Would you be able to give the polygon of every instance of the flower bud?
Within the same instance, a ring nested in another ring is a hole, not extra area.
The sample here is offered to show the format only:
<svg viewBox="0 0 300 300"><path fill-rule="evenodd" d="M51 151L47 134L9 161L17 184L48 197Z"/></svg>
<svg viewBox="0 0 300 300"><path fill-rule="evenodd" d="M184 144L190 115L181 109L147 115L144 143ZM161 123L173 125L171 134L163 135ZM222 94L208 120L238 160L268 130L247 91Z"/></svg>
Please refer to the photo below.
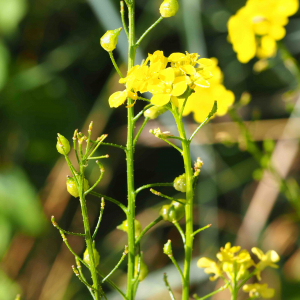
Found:
<svg viewBox="0 0 300 300"><path fill-rule="evenodd" d="M135 237L138 237L140 235L141 231L141 225L139 221L135 219L134 221L135 231ZM125 221L123 221L118 227L117 225L117 229L121 230L125 232L128 232L128 223L126 219Z"/></svg>
<svg viewBox="0 0 300 300"><path fill-rule="evenodd" d="M167 240L169 241L165 244L164 245L163 250L164 254L169 255L167 256L171 256L173 255L172 250L171 240Z"/></svg>
<svg viewBox="0 0 300 300"><path fill-rule="evenodd" d="M161 5L159 10L162 17L166 18L174 16L177 12L179 7L178 2L177 0L165 0Z"/></svg>
<svg viewBox="0 0 300 300"><path fill-rule="evenodd" d="M175 178L174 183L174 188L178 191L182 192L186 192L186 175L185 173Z"/></svg>
<svg viewBox="0 0 300 300"><path fill-rule="evenodd" d="M155 119L160 115L167 111L167 110L168 109L163 106L153 106L151 107L144 112L144 117L147 117L151 119Z"/></svg>
<svg viewBox="0 0 300 300"><path fill-rule="evenodd" d="M113 51L116 47L118 39L118 37L122 29L122 27L119 28L114 30L109 30L101 37L100 42L101 45L103 49L109 52Z"/></svg>
<svg viewBox="0 0 300 300"><path fill-rule="evenodd" d="M141 255L140 260L140 270L138 279L139 281L143 281L146 277L148 274L148 268L144 261L143 262L143 258ZM139 268L139 255L135 256L135 271L134 276L137 276Z"/></svg>
<svg viewBox="0 0 300 300"><path fill-rule="evenodd" d="M178 221L184 217L185 212L184 205L176 201L172 201L170 205L163 205L159 213L161 217L162 215L163 220L168 221L173 223L174 222ZM183 199L178 199L182 202L185 202L185 200Z"/></svg>
<svg viewBox="0 0 300 300"><path fill-rule="evenodd" d="M65 155L63 154L68 154L70 151L70 144L69 142L65 137L58 133L58 138L56 146L57 150L59 153Z"/></svg>
<svg viewBox="0 0 300 300"><path fill-rule="evenodd" d="M93 253L95 266L96 268L99 264L100 260L100 256L98 252L95 248L95 246L93 243ZM90 267L90 260L88 248L87 248L84 253L83 258L84 262L88 264Z"/></svg>
<svg viewBox="0 0 300 300"><path fill-rule="evenodd" d="M76 183L75 179L73 177L69 177L68 175L66 183L67 187L67 191L74 197L76 198L79 197L79 192ZM87 191L89 188L89 184L87 179L84 179L84 191ZM79 176L77 176L77 180L79 180Z"/></svg>

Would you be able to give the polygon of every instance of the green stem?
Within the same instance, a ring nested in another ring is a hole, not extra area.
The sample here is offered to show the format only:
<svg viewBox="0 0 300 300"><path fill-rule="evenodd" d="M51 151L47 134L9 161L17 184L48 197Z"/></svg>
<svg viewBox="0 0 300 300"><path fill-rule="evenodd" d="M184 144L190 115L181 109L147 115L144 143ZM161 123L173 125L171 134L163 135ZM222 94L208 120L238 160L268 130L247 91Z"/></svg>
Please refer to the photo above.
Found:
<svg viewBox="0 0 300 300"><path fill-rule="evenodd" d="M63 229L56 223L55 218L53 215L51 218L51 221L54 227L56 227L58 230L63 232L63 233L72 235L76 236L80 236L85 237L85 234L80 233L76 233L68 231Z"/></svg>
<svg viewBox="0 0 300 300"><path fill-rule="evenodd" d="M176 300L174 295L169 284L169 282L168 282L166 273L164 273L164 281L167 288L168 289L171 300Z"/></svg>
<svg viewBox="0 0 300 300"><path fill-rule="evenodd" d="M163 19L162 15L160 18L147 29L139 39L137 42L135 46L137 47L139 46L141 42L148 33L159 23L160 23Z"/></svg>
<svg viewBox="0 0 300 300"><path fill-rule="evenodd" d="M186 241L184 233L181 227L177 221L175 221L173 222L178 231L181 236L183 243L183 244L185 247L185 243Z"/></svg>
<svg viewBox="0 0 300 300"><path fill-rule="evenodd" d="M167 186L173 186L173 182L171 183L157 183L149 184L139 187L135 192L136 195L141 191L145 189L152 188L152 187Z"/></svg>
<svg viewBox="0 0 300 300"><path fill-rule="evenodd" d="M178 199L171 197L168 196L163 194L162 193L155 190L151 188L150 191L152 193L157 196L159 196L163 198L165 198L169 200L177 202L183 205L185 205L185 202L183 202Z"/></svg>
<svg viewBox="0 0 300 300"><path fill-rule="evenodd" d="M177 262L173 256L174 255L169 255L169 257L177 269L180 274L182 281L183 286L185 281L184 274L182 272L182 271Z"/></svg>
<svg viewBox="0 0 300 300"><path fill-rule="evenodd" d="M129 35L127 27L125 20L125 15L124 2L122 1L120 1L120 10L122 22L124 30L127 36L128 39L129 37Z"/></svg>
<svg viewBox="0 0 300 300"><path fill-rule="evenodd" d="M97 224L93 234L92 237L93 241L95 238L97 233L100 226L100 225L103 215L105 204L103 196L101 199L101 203L100 212Z"/></svg>
<svg viewBox="0 0 300 300"><path fill-rule="evenodd" d="M185 248L184 271L183 289L182 296L182 300L189 300L189 293L190 271L190 267L192 255L193 243L193 199L194 195L193 182L193 171L191 165L190 144L188 140L187 142L184 126L182 120L178 114L176 107L174 110L174 116L178 129L181 138L183 139L182 144L183 152L182 152L186 177L186 203L185 207L186 227L185 235L186 239Z"/></svg>
<svg viewBox="0 0 300 300"><path fill-rule="evenodd" d="M128 106L127 111L128 112L127 117L127 143L126 147L127 175L127 188L128 196L127 194L128 202L127 212L128 234L128 258L127 281L127 287L126 296L128 300L134 300L134 275L135 253L135 230L134 226L135 214L135 200L134 177L134 148L133 144L134 138L134 107L130 105L133 103L132 99L128 98L127 103ZM129 37L128 42L129 46L128 55L128 72L134 65L135 55L136 51L135 44L135 2L136 1L132 0L128 7L129 29Z"/></svg>
<svg viewBox="0 0 300 300"><path fill-rule="evenodd" d="M211 227L212 224L209 224L199 229L194 232L193 232L192 236L194 236L198 233L206 229Z"/></svg>
<svg viewBox="0 0 300 300"><path fill-rule="evenodd" d="M110 51L108 52L114 67L117 72L121 78L125 78L124 77L121 72L115 60L112 52Z"/></svg>
<svg viewBox="0 0 300 300"><path fill-rule="evenodd" d="M125 151L126 151L126 147L119 145L111 143L102 143L102 145L109 146L121 149Z"/></svg>
<svg viewBox="0 0 300 300"><path fill-rule="evenodd" d="M134 139L133 145L135 146L140 135L145 126L149 120L149 119L147 116L144 120L144 121L136 135Z"/></svg>
<svg viewBox="0 0 300 300"><path fill-rule="evenodd" d="M206 295L207 296L201 297L201 298L196 295L193 295L193 298L197 300L204 300L224 290L228 287L229 283L227 283L227 284L216 290L211 293Z"/></svg>
<svg viewBox="0 0 300 300"><path fill-rule="evenodd" d="M159 222L162 220L162 217L160 216L157 218L147 226L146 226L140 234L136 239L135 244L136 242L136 246L140 241L140 240L148 231L149 230Z"/></svg>
<svg viewBox="0 0 300 300"><path fill-rule="evenodd" d="M101 294L100 296L99 289L98 276L96 270L95 262L94 258L93 243L90 231L90 226L88 216L84 191L84 168L81 164L80 169L81 176L80 185L80 190L79 188L80 196L80 202L82 213L84 226L85 234L85 238L88 251L90 260L90 267L91 275L93 282L93 287L95 291L94 295L96 300L100 300Z"/></svg>

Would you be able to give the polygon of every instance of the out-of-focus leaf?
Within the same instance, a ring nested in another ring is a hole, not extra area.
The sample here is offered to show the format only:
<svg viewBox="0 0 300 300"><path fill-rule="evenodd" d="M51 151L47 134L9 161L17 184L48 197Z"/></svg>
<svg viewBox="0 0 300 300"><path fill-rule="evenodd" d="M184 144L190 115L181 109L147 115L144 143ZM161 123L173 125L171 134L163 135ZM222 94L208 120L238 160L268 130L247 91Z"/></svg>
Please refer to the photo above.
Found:
<svg viewBox="0 0 300 300"><path fill-rule="evenodd" d="M9 220L2 215L0 215L0 231L1 235L0 244L0 259L4 254L10 242L10 239L12 231L12 227L9 221Z"/></svg>
<svg viewBox="0 0 300 300"><path fill-rule="evenodd" d="M8 70L9 60L10 56L8 51L5 45L0 41L0 90L2 89L7 79L8 75ZM1 10L1 2L2 0L0 2L0 12ZM0 21L1 19L1 11L0 13Z"/></svg>
<svg viewBox="0 0 300 300"><path fill-rule="evenodd" d="M1 171L0 176L0 212L17 227L17 229L27 234L34 235L40 234L45 227L45 221L36 192L23 171L20 168L12 167Z"/></svg>
<svg viewBox="0 0 300 300"><path fill-rule="evenodd" d="M0 300L11 300L15 299L16 295L20 292L20 289L18 285L9 278L7 276L4 272L0 270Z"/></svg>
<svg viewBox="0 0 300 300"><path fill-rule="evenodd" d="M26 0L1 0L0 3L0 32L4 33L5 34L9 34L13 32L16 28L18 24L24 16L26 12L27 8L27 4Z"/></svg>

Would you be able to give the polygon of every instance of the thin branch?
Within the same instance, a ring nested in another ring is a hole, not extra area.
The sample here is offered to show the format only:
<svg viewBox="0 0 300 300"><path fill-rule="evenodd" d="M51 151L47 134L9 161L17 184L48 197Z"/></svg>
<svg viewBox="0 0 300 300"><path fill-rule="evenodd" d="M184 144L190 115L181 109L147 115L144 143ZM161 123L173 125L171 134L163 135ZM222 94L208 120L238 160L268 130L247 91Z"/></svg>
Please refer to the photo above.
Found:
<svg viewBox="0 0 300 300"><path fill-rule="evenodd" d="M114 58L113 53L114 52L110 51L108 52L114 67L117 72L121 78L125 78L124 77L121 72Z"/></svg>
<svg viewBox="0 0 300 300"><path fill-rule="evenodd" d="M173 201L175 201L183 205L184 205L186 204L178 199L171 197L168 196L151 188L150 191L152 193L157 196L159 196L167 199Z"/></svg>
<svg viewBox="0 0 300 300"><path fill-rule="evenodd" d="M120 10L122 22L124 30L127 36L127 38L129 38L129 34L127 26L125 20L125 15L124 2L122 1L120 1Z"/></svg>
<svg viewBox="0 0 300 300"><path fill-rule="evenodd" d="M155 183L149 184L142 186L137 189L136 189L135 193L136 195L141 191L145 189L152 188L152 187L167 186L173 186L173 182L169 183Z"/></svg>
<svg viewBox="0 0 300 300"><path fill-rule="evenodd" d="M186 241L185 239L185 235L182 228L181 227L177 221L174 221L173 223L177 229L181 236L183 242L184 248L185 246Z"/></svg>
<svg viewBox="0 0 300 300"><path fill-rule="evenodd" d="M164 18L161 16L160 18L147 29L139 39L135 45L135 47L138 47L139 46L141 42L144 38L157 24L161 22Z"/></svg>
<svg viewBox="0 0 300 300"><path fill-rule="evenodd" d="M103 196L101 199L101 203L100 212L98 220L96 227L92 236L92 240L94 240L98 231L98 229L99 229L103 214L105 205L105 202Z"/></svg>
<svg viewBox="0 0 300 300"><path fill-rule="evenodd" d="M133 146L134 148L140 135L145 126L149 120L149 119L147 116L144 120L144 121L136 135L133 142Z"/></svg>
<svg viewBox="0 0 300 300"><path fill-rule="evenodd" d="M212 109L205 120L200 124L191 136L188 141L190 144L192 140L197 133L201 128L204 124L205 125L216 112L217 110L217 101L214 101L214 105L213 105Z"/></svg>
<svg viewBox="0 0 300 300"><path fill-rule="evenodd" d="M141 115L148 109L154 106L153 104L149 104L147 105L143 108L144 109L140 111L133 119L134 123L138 120Z"/></svg>
<svg viewBox="0 0 300 300"><path fill-rule="evenodd" d="M179 151L182 156L183 151L181 150L183 149L181 149L172 143L167 140L167 139L159 137L159 138L167 143L178 151Z"/></svg>
<svg viewBox="0 0 300 300"><path fill-rule="evenodd" d="M224 290L228 287L229 283L227 283L227 284L216 290L209 294L205 296L200 298L201 297L198 297L195 293L193 296L194 299L199 300L204 300Z"/></svg>
<svg viewBox="0 0 300 300"><path fill-rule="evenodd" d="M198 233L206 229L211 227L212 224L209 224L193 232L192 236L194 236Z"/></svg>
<svg viewBox="0 0 300 300"><path fill-rule="evenodd" d="M80 236L85 237L85 234L80 233L76 233L68 231L63 229L56 223L55 218L53 215L51 218L51 221L54 227L56 227L58 230L63 232L63 233L72 235L76 236Z"/></svg>
<svg viewBox="0 0 300 300"><path fill-rule="evenodd" d="M91 190L90 194L96 196L100 198L104 198L104 199L109 201L117 205L123 210L126 215L127 215L127 208L121 203L113 198L109 197L110 196L103 195L99 193L92 191Z"/></svg>
<svg viewBox="0 0 300 300"><path fill-rule="evenodd" d="M139 97L136 99L148 102L150 102L150 100L146 98L142 97Z"/></svg>
<svg viewBox="0 0 300 300"><path fill-rule="evenodd" d="M181 276L182 280L183 283L185 280L184 276L181 269L178 264L174 257L172 256L174 255L169 255L169 257L177 269Z"/></svg>
<svg viewBox="0 0 300 300"><path fill-rule="evenodd" d="M121 258L117 264L112 270L102 281L103 284L118 268L125 258L128 253L128 246L125 246L125 249Z"/></svg>
<svg viewBox="0 0 300 300"><path fill-rule="evenodd" d="M163 219L162 216L157 217L154 221L147 225L136 239L135 244L137 245L140 241L141 239L149 230Z"/></svg>
<svg viewBox="0 0 300 300"><path fill-rule="evenodd" d="M112 143L102 143L102 145L109 146L121 149L125 151L126 153L126 147L122 146L123 145L119 145Z"/></svg>
<svg viewBox="0 0 300 300"><path fill-rule="evenodd" d="M98 179L93 186L86 191L85 190L84 195L86 195L90 193L98 184L101 180L104 174L105 170L102 164L97 160L96 162L99 167L100 173L100 175Z"/></svg>
<svg viewBox="0 0 300 300"><path fill-rule="evenodd" d="M169 294L171 298L171 300L176 300L174 295L169 284L169 282L168 282L166 273L164 273L164 281L167 288L169 292Z"/></svg>

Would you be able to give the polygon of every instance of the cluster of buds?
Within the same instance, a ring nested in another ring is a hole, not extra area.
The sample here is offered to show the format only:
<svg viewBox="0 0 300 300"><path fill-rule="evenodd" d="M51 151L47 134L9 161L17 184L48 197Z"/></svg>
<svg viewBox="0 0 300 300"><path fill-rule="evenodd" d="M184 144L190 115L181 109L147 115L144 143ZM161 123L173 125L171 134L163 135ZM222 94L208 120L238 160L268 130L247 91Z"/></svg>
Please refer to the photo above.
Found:
<svg viewBox="0 0 300 300"><path fill-rule="evenodd" d="M195 177L198 176L201 170L202 165L203 167L203 161L199 158L201 157L198 157L196 162L194 164L194 175Z"/></svg>
<svg viewBox="0 0 300 300"><path fill-rule="evenodd" d="M161 132L160 128L157 128L153 130L151 129L149 132L158 138L165 139L169 138L167 137L171 137L174 135L170 134L170 132L169 131Z"/></svg>

